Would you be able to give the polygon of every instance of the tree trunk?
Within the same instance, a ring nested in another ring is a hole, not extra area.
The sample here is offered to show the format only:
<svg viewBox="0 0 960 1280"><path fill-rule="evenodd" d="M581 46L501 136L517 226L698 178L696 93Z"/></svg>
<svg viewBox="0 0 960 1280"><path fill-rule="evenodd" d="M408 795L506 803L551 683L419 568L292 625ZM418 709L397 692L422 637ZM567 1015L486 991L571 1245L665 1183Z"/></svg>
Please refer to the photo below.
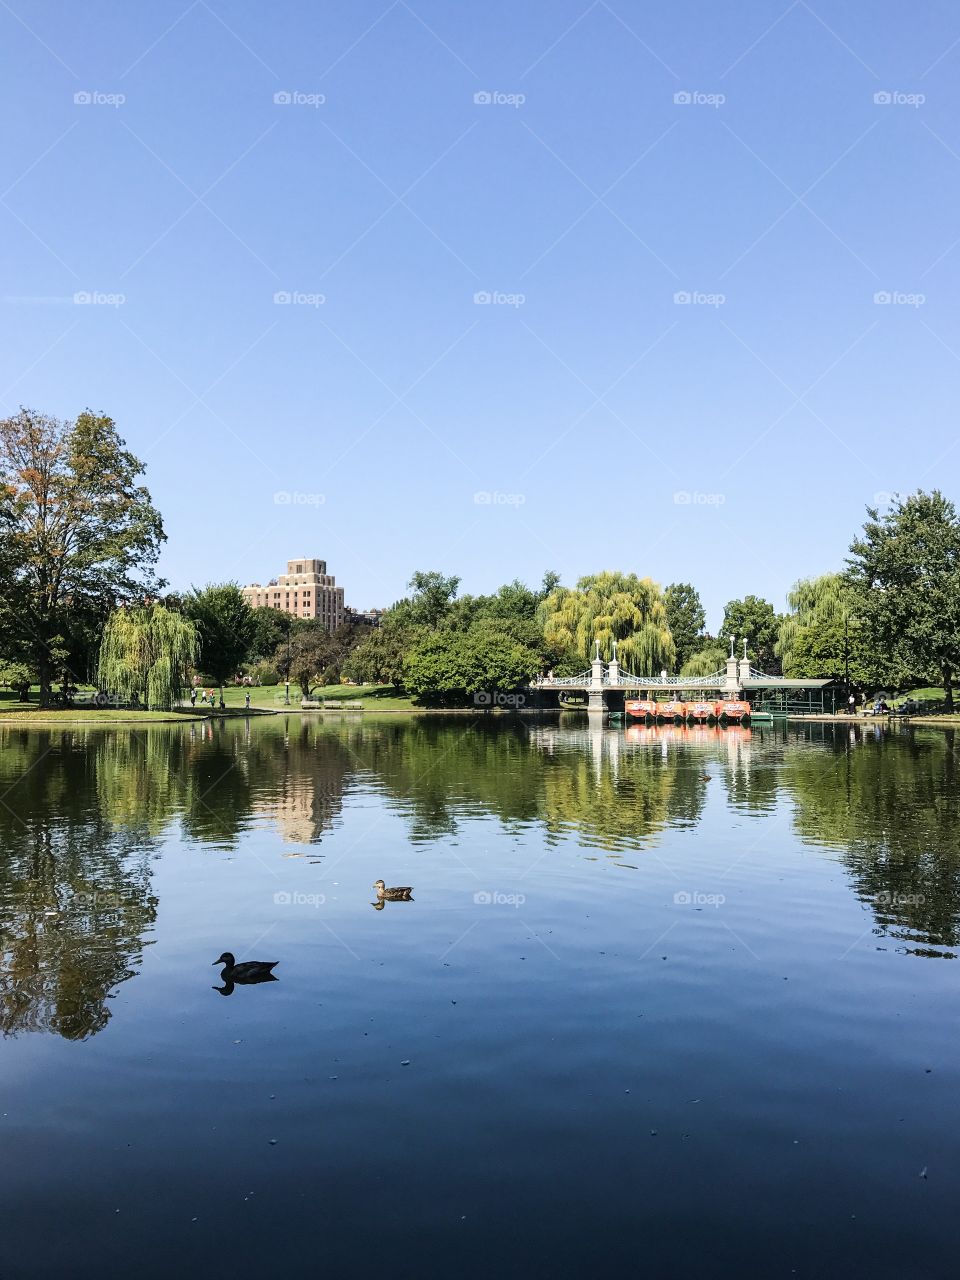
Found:
<svg viewBox="0 0 960 1280"><path fill-rule="evenodd" d="M952 668L948 665L944 663L943 670L943 681L945 694L944 705L944 709L947 714L952 714L954 710L952 678Z"/></svg>

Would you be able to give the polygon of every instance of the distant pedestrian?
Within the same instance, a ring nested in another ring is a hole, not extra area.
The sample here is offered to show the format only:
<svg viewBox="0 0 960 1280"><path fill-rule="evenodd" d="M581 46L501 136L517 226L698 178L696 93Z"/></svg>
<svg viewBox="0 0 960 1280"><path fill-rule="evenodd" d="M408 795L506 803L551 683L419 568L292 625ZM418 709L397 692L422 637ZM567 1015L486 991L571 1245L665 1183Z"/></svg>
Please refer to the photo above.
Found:
<svg viewBox="0 0 960 1280"><path fill-rule="evenodd" d="M197 693L196 688L192 688L190 698L192 708L196 706L197 697Z"/></svg>
<svg viewBox="0 0 960 1280"><path fill-rule="evenodd" d="M221 711L225 709L225 703L222 690L221 690L219 698L219 708Z"/></svg>
<svg viewBox="0 0 960 1280"><path fill-rule="evenodd" d="M856 696L851 692L848 699L848 708L850 716L856 714Z"/></svg>
<svg viewBox="0 0 960 1280"><path fill-rule="evenodd" d="M249 690L245 693L245 706L248 711L250 707L251 699Z"/></svg>

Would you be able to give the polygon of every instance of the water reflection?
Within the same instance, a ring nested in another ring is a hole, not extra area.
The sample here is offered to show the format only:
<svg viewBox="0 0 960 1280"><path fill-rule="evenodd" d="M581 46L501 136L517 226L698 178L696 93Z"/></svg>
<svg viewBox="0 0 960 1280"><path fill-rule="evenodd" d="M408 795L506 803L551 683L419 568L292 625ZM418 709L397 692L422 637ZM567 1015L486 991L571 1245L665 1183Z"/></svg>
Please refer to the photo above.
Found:
<svg viewBox="0 0 960 1280"><path fill-rule="evenodd" d="M69 1039L85 1039L107 1025L111 993L138 970L157 915L150 874L161 836L181 833L185 842L234 849L254 827L272 829L284 852L323 858L323 840L350 818L345 803L353 791L376 794L380 804L403 820L410 843L452 842L466 822L494 817L505 834L538 829L547 850L569 841L640 871L644 859L622 862L623 854L653 849L669 830L708 825L707 800L716 795L727 811L760 822L779 809L802 842L835 852L848 871L850 886L872 913L874 931L898 940L912 955L953 955L960 946L960 805L954 732L820 724L773 728L593 727L580 715L520 724L437 717L324 723L293 717L128 729L0 730L0 932L0 1026L5 1034L47 1029Z"/></svg>

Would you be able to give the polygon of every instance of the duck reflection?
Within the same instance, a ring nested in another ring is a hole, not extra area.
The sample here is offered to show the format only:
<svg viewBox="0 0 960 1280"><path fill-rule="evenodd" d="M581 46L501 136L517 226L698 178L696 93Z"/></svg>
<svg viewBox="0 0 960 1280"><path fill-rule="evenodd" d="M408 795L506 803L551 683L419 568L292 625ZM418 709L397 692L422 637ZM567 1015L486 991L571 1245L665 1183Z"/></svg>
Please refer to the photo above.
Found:
<svg viewBox="0 0 960 1280"><path fill-rule="evenodd" d="M377 900L371 904L376 910L383 910L387 901L413 901L412 894L413 890L411 886L386 887L385 883L382 879L375 882L373 887L376 893Z"/></svg>

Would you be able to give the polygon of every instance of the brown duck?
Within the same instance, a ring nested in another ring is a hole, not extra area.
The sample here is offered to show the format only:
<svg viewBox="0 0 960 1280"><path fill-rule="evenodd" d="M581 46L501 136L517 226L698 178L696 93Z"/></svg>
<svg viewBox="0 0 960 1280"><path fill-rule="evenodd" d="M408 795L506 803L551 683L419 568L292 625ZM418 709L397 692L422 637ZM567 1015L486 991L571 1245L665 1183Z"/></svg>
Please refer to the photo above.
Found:
<svg viewBox="0 0 960 1280"><path fill-rule="evenodd" d="M387 887L382 879L374 883L373 887L379 901L412 901L412 887L408 886L394 887Z"/></svg>

